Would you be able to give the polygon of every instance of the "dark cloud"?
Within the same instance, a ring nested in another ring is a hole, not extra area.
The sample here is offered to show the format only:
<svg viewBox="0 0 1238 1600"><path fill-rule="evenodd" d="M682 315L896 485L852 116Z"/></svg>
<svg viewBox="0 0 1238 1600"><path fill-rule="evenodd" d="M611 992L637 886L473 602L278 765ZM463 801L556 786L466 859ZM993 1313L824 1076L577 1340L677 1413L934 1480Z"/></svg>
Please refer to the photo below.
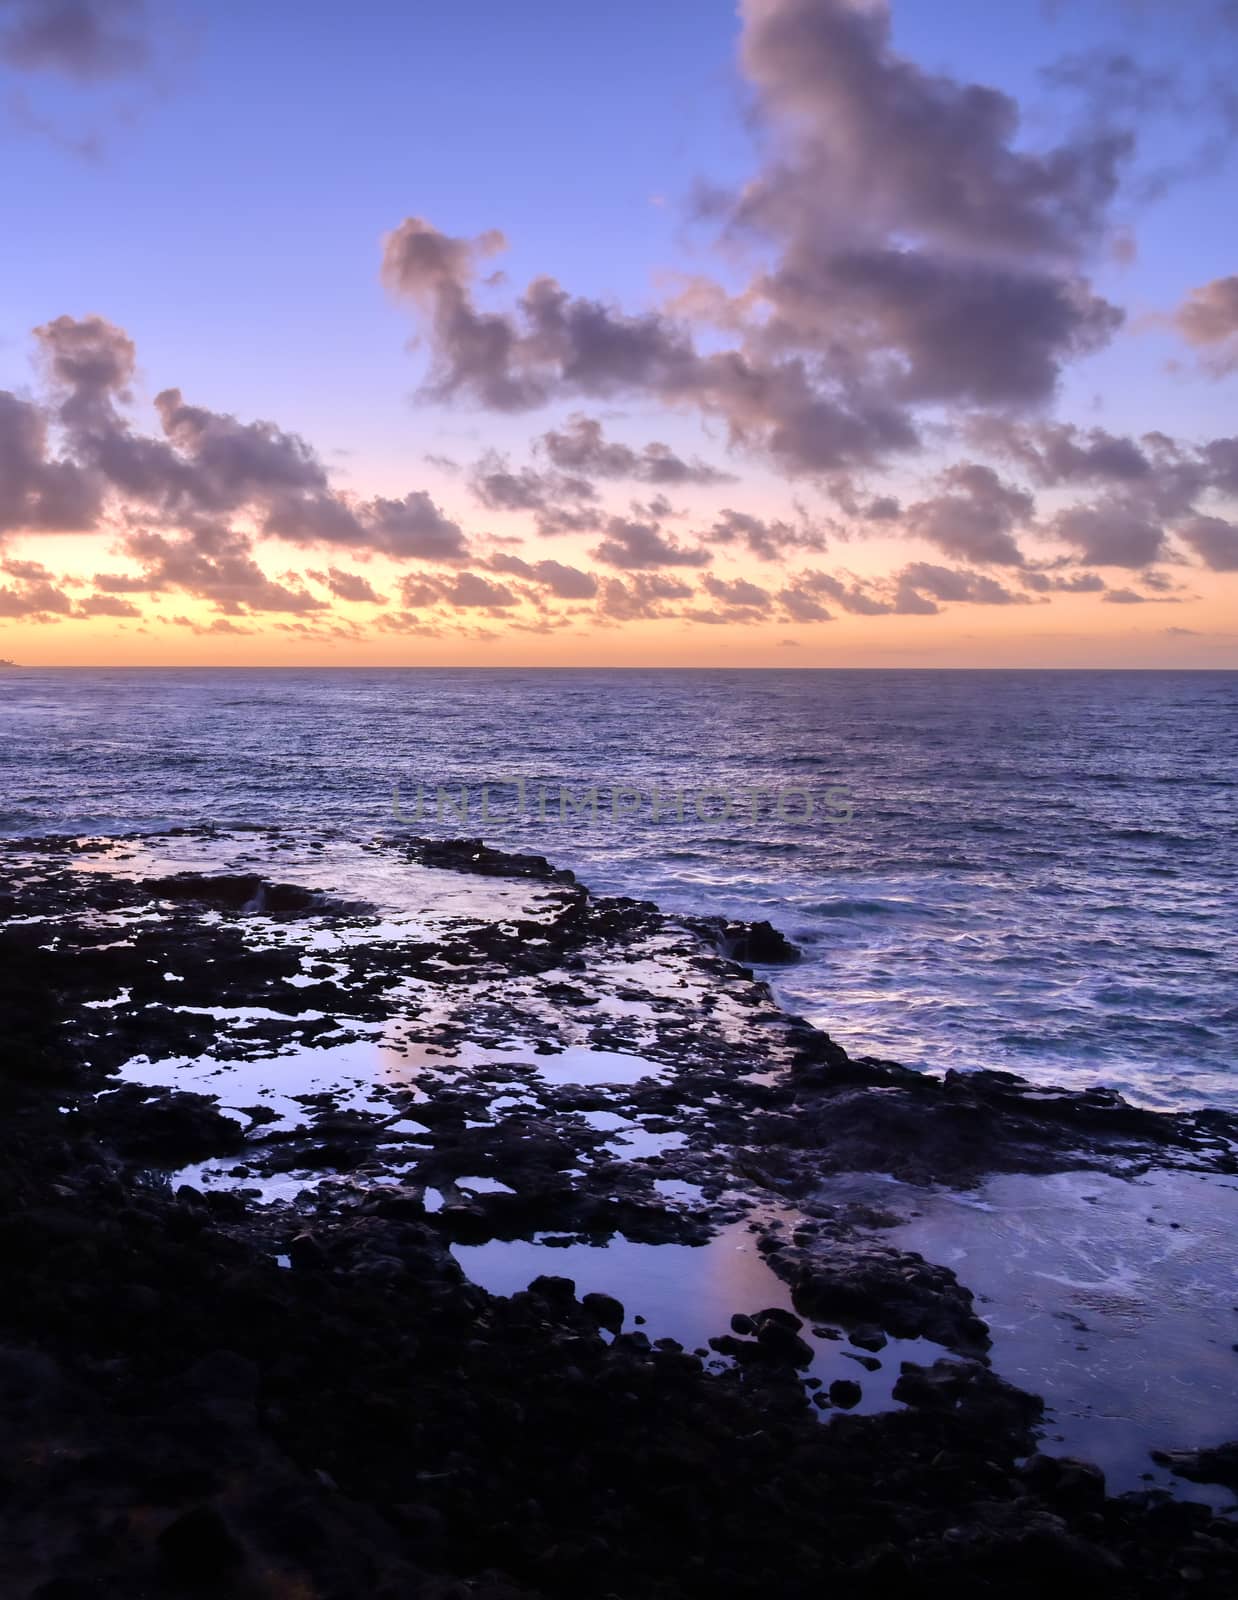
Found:
<svg viewBox="0 0 1238 1600"><path fill-rule="evenodd" d="M134 375L136 354L133 342L121 329L96 315L80 319L63 316L34 330L52 387L60 397L60 416L68 429L80 436L115 425L115 404L129 400L129 385Z"/></svg>
<svg viewBox="0 0 1238 1600"><path fill-rule="evenodd" d="M1225 495L1238 495L1238 436L1214 439L1203 446L1201 453L1208 486Z"/></svg>
<svg viewBox="0 0 1238 1600"><path fill-rule="evenodd" d="M734 476L698 460L683 460L666 444L654 440L638 450L617 441L607 440L600 420L576 413L561 428L544 433L539 441L554 464L565 471L588 477L632 479L663 487L692 484L706 485L734 482Z"/></svg>
<svg viewBox="0 0 1238 1600"><path fill-rule="evenodd" d="M398 587L404 611L389 618L384 625L398 631L406 631L407 623L400 618L412 616L418 625L438 625L449 611L483 611L496 616L519 604L521 597L505 584L499 583L473 571L409 575L399 580ZM416 615L437 608L438 615L429 619Z"/></svg>
<svg viewBox="0 0 1238 1600"><path fill-rule="evenodd" d="M939 601L987 605L1029 604L1028 596L1009 589L989 576L968 570L948 568L931 563L917 562L907 566L896 577L900 590L910 589Z"/></svg>
<svg viewBox="0 0 1238 1600"><path fill-rule="evenodd" d="M677 608L666 603L690 599L694 591L690 585L661 573L634 573L626 580L607 578L601 581L598 593L598 617L606 621L619 622L663 618L680 614Z"/></svg>
<svg viewBox="0 0 1238 1600"><path fill-rule="evenodd" d="M123 552L142 566L145 586L152 591L178 590L209 601L224 612L234 614L248 612L301 613L324 610L328 604L300 586L282 583L267 577L254 558L252 542L243 535L220 525L204 524L175 537L148 531L132 533L122 543ZM118 592L105 578L98 578L95 586L113 593Z"/></svg>
<svg viewBox="0 0 1238 1600"><path fill-rule="evenodd" d="M1215 516L1198 516L1177 527L1175 531L1180 539L1189 546L1206 566L1213 571L1238 571L1238 524Z"/></svg>
<svg viewBox="0 0 1238 1600"><path fill-rule="evenodd" d="M896 584L891 610L896 615L937 615L941 609L934 600L923 594L907 581Z"/></svg>
<svg viewBox="0 0 1238 1600"><path fill-rule="evenodd" d="M1083 135L1042 153L1023 140L1016 103L996 90L925 71L893 50L888 6L841 0L746 0L742 54L766 148L763 167L733 200L715 197L710 207L728 227L772 246L777 256L738 299L723 299L726 320L747 320L747 353L802 354L835 381L851 409L859 394L897 408L946 401L1001 407L1039 405L1054 393L1063 364L1107 342L1122 314L1091 291L1081 266L1102 238L1130 139L1112 132Z"/></svg>
<svg viewBox="0 0 1238 1600"><path fill-rule="evenodd" d="M820 594L828 591L832 582L825 573L813 572L799 573L783 588L778 592L777 598L783 607L785 618L802 623L833 621L833 614L821 603Z"/></svg>
<svg viewBox="0 0 1238 1600"><path fill-rule="evenodd" d="M947 401L985 406L1034 406L1053 397L1064 363L1103 346L1123 320L1119 310L1093 295L1080 279L979 260L969 261L906 248L870 247L844 249L821 260L787 261L760 285L775 313L767 337L783 342L846 349L848 364L900 400L918 403Z"/></svg>
<svg viewBox="0 0 1238 1600"><path fill-rule="evenodd" d="M562 396L648 395L672 405L691 405L725 421L732 443L766 450L791 471L816 472L869 463L891 452L914 448L918 439L910 420L884 398L849 397L835 386L823 386L800 358L771 360L732 350L700 355L685 329L660 312L630 315L600 302L570 297L553 279L535 279L511 313L482 313L474 306L471 281L474 249L470 242L444 237L420 219L410 219L387 238L383 276L397 293L410 297L429 318L432 368L424 393L431 398L465 398L490 409L510 412L534 408ZM416 266L405 264L410 242L416 246ZM422 251L433 267L422 266Z"/></svg>
<svg viewBox="0 0 1238 1600"><path fill-rule="evenodd" d="M0 537L10 531L73 532L89 531L96 525L101 507L102 484L98 476L73 461L55 458L49 452L47 418L41 409L6 391L0 391Z"/></svg>
<svg viewBox="0 0 1238 1600"><path fill-rule="evenodd" d="M1026 587L1038 593L1058 592L1069 593L1092 593L1104 591L1105 582L1096 574L1084 572L1057 572L1038 570L1025 570L1019 574L1019 581Z"/></svg>
<svg viewBox="0 0 1238 1600"><path fill-rule="evenodd" d="M556 597L566 599L589 599L595 596L598 586L597 575L550 559L545 559L532 563L510 554L498 554L491 558L489 565L492 571L520 577L546 588Z"/></svg>
<svg viewBox="0 0 1238 1600"><path fill-rule="evenodd" d="M703 579L702 587L711 596L733 607L764 609L770 601L770 595L768 591L744 579L725 580L711 574Z"/></svg>
<svg viewBox="0 0 1238 1600"><path fill-rule="evenodd" d="M550 277L535 279L519 301L517 316L479 311L472 290L479 261L505 246L504 236L494 230L471 241L447 237L420 218L408 218L384 240L383 277L391 291L414 301L431 320L432 364L424 393L435 399L467 397L492 410L519 411L543 405L555 390L600 395L628 388L659 387L673 366L692 359L691 347L667 320L653 313L631 318L598 302L571 297Z"/></svg>
<svg viewBox="0 0 1238 1600"><path fill-rule="evenodd" d="M623 569L642 570L671 567L698 567L706 565L713 559L710 552L698 546L688 547L662 533L655 524L611 517L605 527L606 537L592 553L594 558L609 566Z"/></svg>
<svg viewBox="0 0 1238 1600"><path fill-rule="evenodd" d="M1031 521L1036 512L1032 495L1003 481L991 467L975 463L960 463L946 470L941 479L945 493L907 507L904 522L907 532L932 544L949 556L995 565L1021 566L1025 559L1012 530Z"/></svg>
<svg viewBox="0 0 1238 1600"><path fill-rule="evenodd" d="M797 576L796 584L802 592L827 596L849 613L869 616L887 614L894 609L892 602L876 595L852 578L845 582L837 576L820 571L809 571Z"/></svg>
<svg viewBox="0 0 1238 1600"><path fill-rule="evenodd" d="M1069 258L1103 231L1107 206L1117 191L1121 163L1130 150L1129 136L1100 132L1038 153L1022 141L1018 106L1003 92L923 70L893 50L888 6L851 0L745 0L742 62L777 150L763 175L744 192L743 217L770 230L845 229L912 234L956 248Z"/></svg>
<svg viewBox="0 0 1238 1600"><path fill-rule="evenodd" d="M728 546L740 543L759 559L772 562L783 559L788 551L800 549L823 551L826 547L826 539L820 531L802 526L797 527L781 520L767 520L727 508L701 536L708 543Z"/></svg>
<svg viewBox="0 0 1238 1600"><path fill-rule="evenodd" d="M1130 437L1114 435L1099 427L1082 429L1070 423L1055 422L1027 425L1013 424L1006 418L983 418L974 420L970 432L976 443L1018 462L1038 484L1048 487L1070 483L1121 484L1145 481L1154 473L1153 459Z"/></svg>
<svg viewBox="0 0 1238 1600"><path fill-rule="evenodd" d="M1178 603L1176 597L1159 594L1149 595L1124 587L1108 589L1101 598L1104 603L1124 605L1151 603Z"/></svg>
<svg viewBox="0 0 1238 1600"><path fill-rule="evenodd" d="M1159 558L1164 548L1164 532L1160 524L1136 507L1116 498L1063 509L1049 523L1048 530L1052 535L1078 549L1082 560L1092 565L1131 568L1145 567Z"/></svg>
<svg viewBox="0 0 1238 1600"><path fill-rule="evenodd" d="M595 530L603 518L595 505L596 492L592 484L581 475L558 472L540 472L528 466L514 471L503 457L495 452L489 452L470 470L469 483L474 496L490 510L514 512L525 511L533 514L538 531L548 535Z"/></svg>
<svg viewBox="0 0 1238 1600"><path fill-rule="evenodd" d="M135 366L135 347L124 331L98 317L60 318L35 331L73 460L6 475L5 484L21 485L28 526L46 526L52 503L60 510L71 491L89 508L104 486L140 511L142 521L179 529L248 509L255 513L264 534L294 544L331 546L407 559L462 563L470 557L469 543L460 525L444 513L424 490L362 502L332 490L322 461L306 441L268 421L244 422L231 415L188 404L178 389L165 389L154 399L164 437L136 433L124 414ZM37 463L46 438L36 414L7 416L0 398L0 461L12 456ZM7 507L0 487L0 527Z"/></svg>
<svg viewBox="0 0 1238 1600"><path fill-rule="evenodd" d="M430 325L429 393L513 412L576 396L636 395L722 421L731 447L762 451L788 472L823 476L881 465L920 446L919 410L950 403L1000 408L1039 406L1053 395L1064 364L1106 342L1122 313L1096 296L1083 274L1086 258L1101 242L1130 138L1111 131L1080 135L1044 152L1028 147L1014 102L995 90L924 71L894 51L886 6L843 0L746 0L742 52L763 144L763 166L736 197L710 202L730 231L756 239L773 257L737 295L699 278L674 311L637 313L573 296L552 278L538 278L504 311L484 312L475 299L478 261L501 241L448 239L421 219L409 219L387 239L384 273L392 289L416 302ZM580 417L544 437L555 464L603 476L633 475L653 482L700 481L700 468L651 445L642 452L608 441L596 420ZM695 320L720 327L734 347L699 349L690 329Z"/></svg>
<svg viewBox="0 0 1238 1600"><path fill-rule="evenodd" d="M468 542L460 526L445 515L425 491L412 491L401 499L377 498L360 505L357 515L362 537L342 541L402 559L415 558L450 562L467 560L470 552Z"/></svg>
<svg viewBox="0 0 1238 1600"><path fill-rule="evenodd" d="M304 440L268 422L243 423L234 417L187 404L178 389L166 389L154 400L165 437L161 439L135 433L119 409L130 402L136 349L125 331L97 316L79 319L63 316L35 331L57 405L57 413L75 457L102 475L116 492L141 502L164 520L226 513L248 504L265 504L299 494L326 495L327 472Z"/></svg>
<svg viewBox="0 0 1238 1600"><path fill-rule="evenodd" d="M186 404L179 389L169 389L156 396L155 405L168 441L193 467L195 496L199 507L235 506L294 491L324 491L327 486L326 471L312 449L301 437L285 432L270 422L241 423L234 417Z"/></svg>
<svg viewBox="0 0 1238 1600"><path fill-rule="evenodd" d="M425 491L412 491L401 500L379 497L366 502L351 502L331 493L275 497L262 526L265 534L302 546L324 545L382 554L397 560L419 559L461 563L470 557L469 543L459 524L447 517Z"/></svg>
<svg viewBox="0 0 1238 1600"><path fill-rule="evenodd" d="M507 586L494 583L478 574L466 571L457 574L443 592L443 599L450 605L457 608L485 607L491 609L501 609L518 604L517 598Z"/></svg>
<svg viewBox="0 0 1238 1600"><path fill-rule="evenodd" d="M326 586L333 595L347 602L377 604L386 604L386 598L377 592L372 585L363 575L331 567L318 581L324 581Z"/></svg>
<svg viewBox="0 0 1238 1600"><path fill-rule="evenodd" d="M9 559L0 563L0 570L15 582L0 587L0 617L14 618L67 616L73 611L73 602L50 572L41 563Z"/></svg>
<svg viewBox="0 0 1238 1600"><path fill-rule="evenodd" d="M150 60L145 0L0 0L0 61L27 71L51 71L86 81L121 77L141 72Z"/></svg>

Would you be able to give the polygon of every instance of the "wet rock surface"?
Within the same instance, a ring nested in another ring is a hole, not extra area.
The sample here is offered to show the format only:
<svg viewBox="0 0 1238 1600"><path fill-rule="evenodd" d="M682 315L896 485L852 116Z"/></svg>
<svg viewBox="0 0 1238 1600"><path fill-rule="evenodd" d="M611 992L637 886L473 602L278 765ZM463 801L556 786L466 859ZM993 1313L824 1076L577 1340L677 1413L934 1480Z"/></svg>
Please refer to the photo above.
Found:
<svg viewBox="0 0 1238 1600"><path fill-rule="evenodd" d="M1234 1126L1219 1114L1161 1117L1107 1095L1043 1091L1000 1073L929 1080L882 1061L853 1061L827 1036L780 1011L746 964L784 958L759 925L730 947L635 900L596 898L540 856L507 856L473 840L351 843L187 832L152 841L33 840L4 850L0 908L0 1247L8 1281L0 1312L0 1512L6 1524L3 1593L52 1600L139 1594L644 1597L854 1594L1030 1594L1082 1572L1101 1595L1232 1594L1238 1587L1238 1534L1230 1522L1161 1495L1108 1497L1094 1469L1035 1453L1039 1402L991 1372L984 1321L952 1272L881 1240L881 1218L823 1199L822 1175L856 1168L967 1184L992 1171L1132 1170L1160 1159L1233 1173ZM627 1324L629 1307L548 1266L506 1298L468 1281L452 1247L502 1240L701 1246L723 1226L745 1227L796 1308L737 1303L701 1353ZM828 1385L803 1377L821 1340L852 1359ZM412 884L424 915L378 903L392 876ZM864 1414L865 1387L889 1370L894 1406ZM904 1338L951 1352L920 1364L890 1354Z"/></svg>

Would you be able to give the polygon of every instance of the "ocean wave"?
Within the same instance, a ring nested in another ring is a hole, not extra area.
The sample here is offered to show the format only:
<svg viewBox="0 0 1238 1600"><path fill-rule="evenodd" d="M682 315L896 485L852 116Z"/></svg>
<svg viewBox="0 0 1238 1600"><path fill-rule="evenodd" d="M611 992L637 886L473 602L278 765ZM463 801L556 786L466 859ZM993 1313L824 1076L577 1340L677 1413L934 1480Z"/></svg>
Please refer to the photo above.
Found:
<svg viewBox="0 0 1238 1600"><path fill-rule="evenodd" d="M807 904L797 907L798 913L817 916L844 918L854 916L877 915L937 915L934 910L920 902L882 899L844 899Z"/></svg>

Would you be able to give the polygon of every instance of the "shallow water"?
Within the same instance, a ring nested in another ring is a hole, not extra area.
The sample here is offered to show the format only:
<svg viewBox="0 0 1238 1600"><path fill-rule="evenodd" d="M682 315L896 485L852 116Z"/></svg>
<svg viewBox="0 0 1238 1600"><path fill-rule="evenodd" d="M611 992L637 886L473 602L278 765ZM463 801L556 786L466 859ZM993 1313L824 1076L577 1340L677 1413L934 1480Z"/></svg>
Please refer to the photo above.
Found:
<svg viewBox="0 0 1238 1600"><path fill-rule="evenodd" d="M1229 1441L1238 1433L1238 1287L1233 1246L1238 1230L1238 1179L1163 1171L1127 1181L1085 1171L1046 1176L1000 1175L973 1192L928 1190L870 1175L831 1180L823 1195L864 1199L908 1218L888 1235L892 1243L948 1266L977 1295L977 1311L991 1325L993 1366L1005 1378L1044 1397L1050 1409L1043 1449L1097 1462L1115 1491L1158 1485L1216 1506L1236 1504L1228 1490L1176 1480L1150 1460L1149 1450L1196 1449Z"/></svg>
<svg viewBox="0 0 1238 1600"><path fill-rule="evenodd" d="M469 791L470 816L422 817L417 832L484 834L494 844L543 852L599 889L652 898L671 908L770 919L805 947L805 963L776 975L780 995L858 1053L875 1053L927 1069L990 1066L1079 1085L1103 1080L1148 1105L1235 1104L1238 1022L1231 974L1238 968L1238 740L1238 673L837 671L201 671L8 669L0 679L0 832L111 831L189 823L285 826L302 842L326 825L356 838L390 827L394 784L407 811L419 785ZM692 799L705 790L806 789L819 798L839 784L849 790L852 821L788 822L768 803L723 821ZM515 789L492 789L493 820L478 820L481 786L517 777L549 786L548 816L515 813ZM601 789L601 814L558 818L558 786ZM626 785L647 795L640 816L616 823L607 808L611 789ZM651 821L653 788L687 793L682 821L671 806Z"/></svg>
<svg viewBox="0 0 1238 1600"><path fill-rule="evenodd" d="M578 1296L593 1292L609 1293L624 1304L624 1332L642 1331L652 1340L670 1336L689 1350L704 1349L720 1369L731 1363L708 1352L708 1339L730 1332L730 1317L737 1312L749 1314L775 1307L793 1311L789 1288L767 1267L745 1222L723 1227L706 1245L646 1244L627 1240L621 1233L604 1247L578 1243L554 1246L539 1241L492 1241L476 1246L454 1245L453 1252L470 1278L493 1293L508 1295L526 1288L540 1274L572 1278ZM904 1360L927 1366L950 1353L931 1341L892 1339L875 1355L879 1370L868 1372L853 1357L872 1355L840 1339L817 1337L807 1321L800 1334L813 1349L813 1360L802 1376L821 1380L823 1390L840 1377L861 1384L862 1398L851 1410L867 1414L903 1407L890 1395Z"/></svg>

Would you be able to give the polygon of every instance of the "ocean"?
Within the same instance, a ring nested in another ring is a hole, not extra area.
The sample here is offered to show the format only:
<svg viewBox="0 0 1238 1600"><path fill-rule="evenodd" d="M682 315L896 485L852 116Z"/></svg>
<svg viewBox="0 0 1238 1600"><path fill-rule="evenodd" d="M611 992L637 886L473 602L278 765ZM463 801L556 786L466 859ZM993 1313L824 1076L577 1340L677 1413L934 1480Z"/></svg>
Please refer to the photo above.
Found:
<svg viewBox="0 0 1238 1600"><path fill-rule="evenodd" d="M804 950L802 963L771 972L780 1001L828 1030L849 1049L928 1070L996 1068L1075 1086L1103 1082L1152 1107L1234 1106L1238 1084L1238 673L1064 671L39 669L0 671L0 832L102 834L200 823L367 835L404 827L535 851L573 869L595 890L653 899L667 909L769 920Z"/></svg>

